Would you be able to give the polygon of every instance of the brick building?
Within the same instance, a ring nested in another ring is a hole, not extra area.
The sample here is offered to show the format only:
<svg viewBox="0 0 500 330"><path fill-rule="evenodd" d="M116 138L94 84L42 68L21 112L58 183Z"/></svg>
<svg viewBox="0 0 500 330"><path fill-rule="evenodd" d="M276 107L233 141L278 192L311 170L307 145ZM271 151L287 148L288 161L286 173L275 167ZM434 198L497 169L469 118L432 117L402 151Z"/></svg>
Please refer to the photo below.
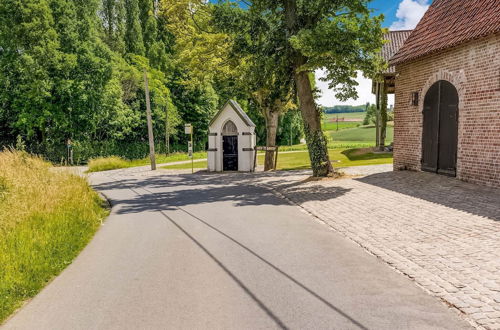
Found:
<svg viewBox="0 0 500 330"><path fill-rule="evenodd" d="M493 186L500 186L500 0L435 0L427 12L403 45L389 62L396 67L394 161L395 169L423 170L457 177L463 180Z"/></svg>

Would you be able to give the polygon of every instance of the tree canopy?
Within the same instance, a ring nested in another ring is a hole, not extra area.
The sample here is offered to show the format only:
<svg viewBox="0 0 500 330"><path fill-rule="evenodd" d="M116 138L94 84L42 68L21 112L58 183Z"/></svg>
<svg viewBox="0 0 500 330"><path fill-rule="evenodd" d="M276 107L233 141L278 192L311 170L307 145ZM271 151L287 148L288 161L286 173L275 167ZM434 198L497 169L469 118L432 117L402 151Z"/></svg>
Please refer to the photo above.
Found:
<svg viewBox="0 0 500 330"><path fill-rule="evenodd" d="M253 0L243 9L228 0L214 4L201 0L2 0L0 5L0 146L10 146L21 140L29 151L41 154L53 161L59 161L66 155L66 142L69 138L74 144L75 160L83 162L92 157L114 155L130 158L144 157L148 153L144 93L143 72L149 73L154 131L158 150L165 150L165 129L169 128L173 150L184 150L187 139L180 129L184 123L191 123L196 127L195 143L197 150L205 147L208 124L213 114L230 98L238 100L257 124L260 144L271 126L276 126L274 140L291 142L300 139L302 130L292 128L303 122L315 174L327 174L329 166L324 138L319 121L320 110L315 103L314 81L311 76L316 68L325 68L326 78L342 100L355 94L355 76L359 69L369 76L381 65L376 55L382 43L381 17L371 17L364 0ZM296 114L299 107L303 116Z"/></svg>

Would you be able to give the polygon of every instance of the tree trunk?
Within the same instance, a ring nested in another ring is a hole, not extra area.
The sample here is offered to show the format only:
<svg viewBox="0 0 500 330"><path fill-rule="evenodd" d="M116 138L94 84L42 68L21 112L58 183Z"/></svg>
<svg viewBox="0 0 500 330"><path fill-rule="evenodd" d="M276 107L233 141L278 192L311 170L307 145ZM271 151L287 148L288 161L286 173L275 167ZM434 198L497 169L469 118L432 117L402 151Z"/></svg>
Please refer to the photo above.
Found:
<svg viewBox="0 0 500 330"><path fill-rule="evenodd" d="M313 176L318 177L322 177L327 176L333 173L333 168L330 162L327 145L327 141L321 127L321 117L314 100L309 76L307 72L300 72L295 75L296 83L304 126L311 164L313 172Z"/></svg>
<svg viewBox="0 0 500 330"><path fill-rule="evenodd" d="M382 83L381 93L380 108L380 128L379 149L380 151L384 151L385 147L385 143L387 130L387 121L388 117L387 112L387 104L388 100L387 95L387 86L384 81L384 83Z"/></svg>
<svg viewBox="0 0 500 330"><path fill-rule="evenodd" d="M313 176L318 177L328 176L334 172L330 162L328 153L327 142L321 127L321 117L315 102L308 72L302 71L302 66L307 63L307 58L297 51L293 51L292 58L292 66L303 120L306 139L308 147L312 170L313 170ZM294 35L298 32L298 25L296 0L285 0L284 5L288 36L290 37Z"/></svg>
<svg viewBox="0 0 500 330"><path fill-rule="evenodd" d="M380 113L381 90L381 83L377 81L376 86L376 104L375 119L376 139L375 148L378 148L380 144Z"/></svg>
<svg viewBox="0 0 500 330"><path fill-rule="evenodd" d="M278 111L272 111L272 109L265 109L266 131L266 147L276 147L277 127L278 127L279 113ZM267 150L265 154L265 158L264 171L269 171L275 168L275 151L271 151Z"/></svg>

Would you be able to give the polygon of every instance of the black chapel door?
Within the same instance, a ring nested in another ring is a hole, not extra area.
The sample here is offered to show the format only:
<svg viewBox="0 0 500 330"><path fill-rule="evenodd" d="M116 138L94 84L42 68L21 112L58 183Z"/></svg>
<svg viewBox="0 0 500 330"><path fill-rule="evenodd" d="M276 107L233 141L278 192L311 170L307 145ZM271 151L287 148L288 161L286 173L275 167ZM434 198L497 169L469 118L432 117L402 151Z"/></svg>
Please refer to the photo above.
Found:
<svg viewBox="0 0 500 330"><path fill-rule="evenodd" d="M223 136L223 171L238 171L238 136Z"/></svg>
<svg viewBox="0 0 500 330"><path fill-rule="evenodd" d="M426 94L424 102L423 121L422 152L422 170L453 176L456 176L456 170L458 135L458 94L454 86L447 81L441 80L432 85Z"/></svg>

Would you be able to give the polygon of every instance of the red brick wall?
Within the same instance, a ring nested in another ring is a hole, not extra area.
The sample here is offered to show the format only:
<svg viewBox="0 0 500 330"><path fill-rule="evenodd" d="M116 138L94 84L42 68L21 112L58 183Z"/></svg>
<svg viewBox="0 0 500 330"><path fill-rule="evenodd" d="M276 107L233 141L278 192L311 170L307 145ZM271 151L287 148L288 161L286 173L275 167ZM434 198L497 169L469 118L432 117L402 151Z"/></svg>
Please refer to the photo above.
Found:
<svg viewBox="0 0 500 330"><path fill-rule="evenodd" d="M491 186L500 186L500 33L488 37L466 43L450 49L407 63L397 66L395 105L394 169L420 170L422 131L423 118L422 113L425 94L429 87L438 80L448 80L456 87L459 94L459 126L457 172L457 177L463 180ZM419 106L411 106L411 93L419 91Z"/></svg>

